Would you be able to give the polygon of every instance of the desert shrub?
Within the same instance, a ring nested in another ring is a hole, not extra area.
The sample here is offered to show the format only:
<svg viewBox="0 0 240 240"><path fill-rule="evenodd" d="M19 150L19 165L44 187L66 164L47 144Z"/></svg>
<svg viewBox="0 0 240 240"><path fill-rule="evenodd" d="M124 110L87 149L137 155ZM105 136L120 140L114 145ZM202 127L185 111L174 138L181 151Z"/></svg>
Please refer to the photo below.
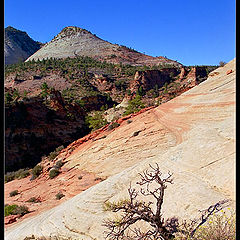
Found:
<svg viewBox="0 0 240 240"><path fill-rule="evenodd" d="M54 168L52 168L49 172L49 176L51 179L59 175L60 173L60 171L58 169Z"/></svg>
<svg viewBox="0 0 240 240"><path fill-rule="evenodd" d="M33 180L37 178L42 172L43 167L40 165L36 165L32 170L32 172L31 170L32 175L31 179Z"/></svg>
<svg viewBox="0 0 240 240"><path fill-rule="evenodd" d="M10 192L9 196L11 197L15 196L19 194L18 190L13 190L15 191Z"/></svg>
<svg viewBox="0 0 240 240"><path fill-rule="evenodd" d="M132 136L138 136L141 131L139 130L140 131L135 131Z"/></svg>
<svg viewBox="0 0 240 240"><path fill-rule="evenodd" d="M136 94L142 96L144 96L146 93L142 86L140 86L137 90Z"/></svg>
<svg viewBox="0 0 240 240"><path fill-rule="evenodd" d="M115 81L115 85L118 90L122 90L125 91L127 87L127 85L126 80L120 79L122 80L119 80Z"/></svg>
<svg viewBox="0 0 240 240"><path fill-rule="evenodd" d="M221 67L225 66L226 62L222 61L220 61L219 64L220 68Z"/></svg>
<svg viewBox="0 0 240 240"><path fill-rule="evenodd" d="M60 191L55 195L57 200L59 200L63 197L66 196Z"/></svg>
<svg viewBox="0 0 240 240"><path fill-rule="evenodd" d="M64 164L60 159L59 162L58 160L54 166L54 168L60 169Z"/></svg>
<svg viewBox="0 0 240 240"><path fill-rule="evenodd" d="M5 175L5 182L7 182L11 181L15 179L21 179L26 177L30 175L29 169L25 168L27 169L20 169L14 172L7 172Z"/></svg>
<svg viewBox="0 0 240 240"><path fill-rule="evenodd" d="M50 152L49 157L50 160L54 160L57 156L58 155L56 151L52 151L54 152Z"/></svg>
<svg viewBox="0 0 240 240"><path fill-rule="evenodd" d="M5 179L5 183L9 182L15 179L15 175L14 172L7 172L4 177Z"/></svg>
<svg viewBox="0 0 240 240"><path fill-rule="evenodd" d="M30 175L30 173L29 169L21 169L17 171L15 175L15 176L17 179L21 179L26 177Z"/></svg>
<svg viewBox="0 0 240 240"><path fill-rule="evenodd" d="M41 201L39 199L35 197L32 197L25 202L28 202L37 203Z"/></svg>
<svg viewBox="0 0 240 240"><path fill-rule="evenodd" d="M105 202L103 208L104 211L113 211L115 209L125 205L125 204L129 204L129 201L131 200L127 199L121 199L121 200L113 202L108 202L110 201Z"/></svg>
<svg viewBox="0 0 240 240"><path fill-rule="evenodd" d="M10 205L6 204L4 207L4 215L5 217L13 214L14 210L18 207L16 204Z"/></svg>
<svg viewBox="0 0 240 240"><path fill-rule="evenodd" d="M141 100L141 96L140 95L136 95L134 99L133 99L128 102L128 107L127 105L126 110L123 115L125 116L130 114L133 113L137 112L144 108L145 106Z"/></svg>
<svg viewBox="0 0 240 240"><path fill-rule="evenodd" d="M221 209L221 214L214 214L210 216L206 223L199 227L197 231L195 233L192 239L197 240L206 240L204 239L213 240L220 240L218 239L225 240L235 240L236 238L236 222L235 213L228 214L228 215L222 210Z"/></svg>
<svg viewBox="0 0 240 240"><path fill-rule="evenodd" d="M10 92L6 92L5 95L5 102L6 104L10 104L12 102L13 98L12 94Z"/></svg>
<svg viewBox="0 0 240 240"><path fill-rule="evenodd" d="M59 155L60 151L64 149L64 146L62 145L58 147L52 152L50 152L49 157L48 155L49 160L53 160Z"/></svg>
<svg viewBox="0 0 240 240"><path fill-rule="evenodd" d="M64 149L64 146L62 145L58 147L57 147L55 151L59 152Z"/></svg>
<svg viewBox="0 0 240 240"><path fill-rule="evenodd" d="M116 122L114 122L108 126L108 130L111 130L119 126L120 126L120 124Z"/></svg>
<svg viewBox="0 0 240 240"><path fill-rule="evenodd" d="M168 93L168 89L169 87L167 82L165 82L162 88L163 89L163 93L166 94Z"/></svg>
<svg viewBox="0 0 240 240"><path fill-rule="evenodd" d="M18 215L18 214L22 216L28 213L29 213L29 211L28 207L23 205L19 206L15 204L11 205L6 204L4 207L4 215L5 217L11 215Z"/></svg>
<svg viewBox="0 0 240 240"><path fill-rule="evenodd" d="M100 177L97 177L93 180L95 181L102 180L100 181L104 180Z"/></svg>
<svg viewBox="0 0 240 240"><path fill-rule="evenodd" d="M81 176L78 176L79 181L80 180L84 177L80 175Z"/></svg>
<svg viewBox="0 0 240 240"><path fill-rule="evenodd" d="M44 82L41 86L41 91L40 95L46 100L46 99L49 94L49 88L46 82Z"/></svg>
<svg viewBox="0 0 240 240"><path fill-rule="evenodd" d="M93 131L98 129L104 126L108 123L106 119L104 119L102 112L98 112L100 111L96 112L93 116L89 115L86 117L86 122L88 126L89 124L89 129L90 127Z"/></svg>
<svg viewBox="0 0 240 240"><path fill-rule="evenodd" d="M23 205L19 206L16 206L18 207L14 209L13 214L14 215L18 215L18 214L22 216L30 212L29 211L29 210L27 206Z"/></svg>

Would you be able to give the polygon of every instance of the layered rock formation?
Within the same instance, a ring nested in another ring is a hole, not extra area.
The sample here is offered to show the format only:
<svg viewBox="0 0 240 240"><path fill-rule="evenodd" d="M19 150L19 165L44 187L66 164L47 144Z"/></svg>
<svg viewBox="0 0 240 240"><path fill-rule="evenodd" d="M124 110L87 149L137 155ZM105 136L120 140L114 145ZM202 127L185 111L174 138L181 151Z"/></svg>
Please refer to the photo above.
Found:
<svg viewBox="0 0 240 240"><path fill-rule="evenodd" d="M105 239L103 233L105 229L102 224L105 218L114 217L112 213L104 211L103 205L107 201L115 201L127 197L127 189L131 183L134 188L139 177L138 173L149 168L149 164L158 163L163 174L172 171L174 178L173 184L169 185L165 193L163 207L163 214L164 218L175 216L179 218L193 218L198 214L198 210L203 210L222 199L229 199L232 207L235 208L235 85L236 81L235 68L235 59L224 66L213 71L207 80L188 91L166 103L137 115L128 116L120 121L120 126L110 131L103 129L95 133L94 137L85 137L68 146L57 158L66 162L64 166L90 172L107 179L101 182L52 209L14 224L6 229L5 240L20 239L31 236L40 237L44 236L48 239L82 239L86 240L95 239Z"/></svg>
<svg viewBox="0 0 240 240"><path fill-rule="evenodd" d="M153 70L137 71L135 74L134 78L130 83L130 88L132 92L136 91L140 86L146 91L147 91L156 87L161 88L164 84L169 83L176 80L177 77L177 82L182 82L191 83L191 87L195 86L201 82L207 79L208 74L207 70L207 66L200 66L202 67L196 66L198 67L191 67L189 70L189 67L175 68L165 68L161 70Z"/></svg>
<svg viewBox="0 0 240 240"><path fill-rule="evenodd" d="M16 29L10 26L6 28L5 29L4 50L5 60L5 64L12 64L25 61L26 59L40 49L43 44L35 41L31 38L29 37L27 33Z"/></svg>
<svg viewBox="0 0 240 240"><path fill-rule="evenodd" d="M85 112L80 106L67 104L63 100L59 91L51 91L49 106L45 104L43 99L38 97L27 99L13 105L7 106L5 108L5 116L6 120L5 129L5 168L6 172L20 169L21 168L32 167L42 160L43 153L47 154L52 151L58 146L67 144L80 137L85 135L89 131L85 123Z"/></svg>
<svg viewBox="0 0 240 240"><path fill-rule="evenodd" d="M52 57L53 58L63 58L81 56L87 56L113 63L118 63L136 65L156 65L167 64L177 66L181 66L181 64L175 61L162 57L154 57L143 54L129 48L115 44L110 43L101 39L95 35L84 29L77 27L70 26L65 28L55 37L42 48L27 59L26 61L39 59L40 60Z"/></svg>
<svg viewBox="0 0 240 240"><path fill-rule="evenodd" d="M157 85L160 89L165 83L169 83L170 81L171 80L179 74L177 73L179 73L177 68L167 68L169 69L159 70L153 70L137 71L135 74L133 81L130 82L130 88L132 92L137 90L141 85L145 91L147 91L154 88ZM170 75L171 72L172 75Z"/></svg>

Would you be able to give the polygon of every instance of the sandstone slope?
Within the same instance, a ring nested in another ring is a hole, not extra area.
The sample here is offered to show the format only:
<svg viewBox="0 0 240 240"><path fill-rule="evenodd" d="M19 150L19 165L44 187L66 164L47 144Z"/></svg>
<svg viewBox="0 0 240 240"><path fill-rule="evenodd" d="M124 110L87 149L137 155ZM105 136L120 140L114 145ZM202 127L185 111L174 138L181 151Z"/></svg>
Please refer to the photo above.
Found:
<svg viewBox="0 0 240 240"><path fill-rule="evenodd" d="M27 33L16 29L10 26L6 28L5 29L4 50L5 60L5 64L12 64L24 61L38 50L39 50L42 45L41 43L35 41L31 38L29 37Z"/></svg>
<svg viewBox="0 0 240 240"><path fill-rule="evenodd" d="M175 61L162 57L154 57L143 54L129 48L115 44L110 43L101 39L87 30L77 27L71 26L65 28L55 37L42 48L27 59L26 61L33 60L40 60L52 57L53 58L62 58L82 56L86 56L93 57L100 60L106 60L107 62L128 64L135 65L151 65L166 64L178 66L181 66L181 64Z"/></svg>
<svg viewBox="0 0 240 240"><path fill-rule="evenodd" d="M42 236L60 239L105 239L103 235L104 228L102 225L102 221L113 214L103 211L104 202L120 199L127 196L127 189L130 183L134 186L138 178L138 173L148 168L150 164L158 163L163 173L170 171L174 174L174 183L166 189L163 207L163 215L167 217L192 218L198 214L198 210L205 209L211 205L223 199L230 199L233 208L235 205L235 85L236 81L235 70L235 59L226 65L217 69L211 73L208 79L204 82L166 103L137 115L130 117L131 123L127 122L127 118L121 120L119 127L111 131L100 131L91 137L76 141L67 147L59 156L66 162L65 167L69 168L74 167L87 172L91 172L101 177L108 178L58 206L40 214L26 219L7 228L5 235L5 240L20 239L33 235L37 237ZM140 133L136 136L132 135L136 131Z"/></svg>

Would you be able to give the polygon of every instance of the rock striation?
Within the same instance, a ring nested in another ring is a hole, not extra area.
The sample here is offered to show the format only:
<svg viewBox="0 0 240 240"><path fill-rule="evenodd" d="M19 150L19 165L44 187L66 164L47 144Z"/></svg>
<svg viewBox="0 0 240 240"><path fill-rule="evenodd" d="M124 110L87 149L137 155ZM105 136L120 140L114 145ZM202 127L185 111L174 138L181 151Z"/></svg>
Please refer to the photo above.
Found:
<svg viewBox="0 0 240 240"><path fill-rule="evenodd" d="M84 29L74 26L70 26L65 28L56 36L42 48L27 59L26 61L39 59L40 60L48 58L62 58L82 56L87 56L95 58L99 60L105 61L113 63L118 63L134 65L157 65L168 64L174 66L181 66L181 64L175 61L162 57L154 57L143 54L132 49L105 41L88 31Z"/></svg>
<svg viewBox="0 0 240 240"><path fill-rule="evenodd" d="M127 197L127 190L130 183L133 187L139 179L138 173L148 169L150 164L158 163L163 174L169 171L173 173L174 181L166 190L163 205L163 217L193 218L198 214L198 210L203 210L222 199L229 199L231 208L235 208L235 151L236 136L235 138L236 88L236 68L234 59L223 67L214 70L206 80L183 94L157 107L148 109L138 114L125 117L119 122L120 126L110 131L106 128L91 135L87 138L80 139L63 150L59 156L65 163L64 167L69 169L74 167L80 170L93 173L100 177L107 179L95 185L57 206L51 209L13 224L9 224L5 231L5 240L22 239L33 236L49 239L79 239L88 240L92 239L105 240L103 220L109 217L113 217L112 213L104 210L103 206L106 201L115 201Z"/></svg>
<svg viewBox="0 0 240 240"><path fill-rule="evenodd" d="M10 26L9 26L5 29L4 50L5 60L5 64L12 64L25 61L26 59L40 49L43 44L39 42L35 41L31 38L29 37L27 33L16 29Z"/></svg>

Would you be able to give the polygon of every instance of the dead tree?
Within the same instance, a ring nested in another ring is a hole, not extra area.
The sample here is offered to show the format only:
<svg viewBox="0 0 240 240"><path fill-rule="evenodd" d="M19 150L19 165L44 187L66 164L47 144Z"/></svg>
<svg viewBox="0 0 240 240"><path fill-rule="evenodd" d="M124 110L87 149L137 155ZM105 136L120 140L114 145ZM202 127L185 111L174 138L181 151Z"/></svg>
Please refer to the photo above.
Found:
<svg viewBox="0 0 240 240"><path fill-rule="evenodd" d="M174 238L174 234L178 232L190 237L193 237L195 232L201 225L205 223L212 214L221 210L224 204L228 202L228 200L222 200L203 211L200 211L201 215L198 219L192 220L190 222L185 221L180 226L178 219L175 217L170 218L165 221L161 213L165 189L167 188L167 183L173 184L172 173L168 172L167 176L163 176L159 168L158 164L156 164L156 168L150 165L150 171L146 170L141 174L139 174L141 179L137 183L140 187L140 193L144 196L149 196L155 199L155 212L152 207L154 202L146 202L137 200L139 193L135 188L129 187L128 189L129 199L113 203L106 202L106 210L110 210L114 212L120 212L120 218L115 220L111 219L105 220L103 225L109 230L105 231L106 239L113 240L168 240ZM149 230L143 231L142 229L138 228L134 224L141 221L143 221L149 225ZM154 182L158 184L151 188L151 186Z"/></svg>
<svg viewBox="0 0 240 240"><path fill-rule="evenodd" d="M130 186L128 190L129 195L130 199L117 203L108 204L108 208L114 212L121 212L122 214L120 220L108 220L103 223L108 229L106 233L106 239L117 240L123 239L154 240L159 239L163 240L166 239L170 239L174 236L170 232L165 225L161 212L163 202L164 192L167 187L167 183L172 183L172 174L168 172L167 176L163 177L158 165L156 163L156 167L150 166L150 171L147 170L140 174L141 180L136 183L140 186L140 193L144 196L150 196L154 198L156 203L156 209L154 212L151 206L153 202L146 203L142 201L137 200L137 196L140 194L135 189ZM144 221L150 225L150 230L144 232L140 229L133 226L136 223L140 221ZM154 182L158 184L152 191L150 185Z"/></svg>

